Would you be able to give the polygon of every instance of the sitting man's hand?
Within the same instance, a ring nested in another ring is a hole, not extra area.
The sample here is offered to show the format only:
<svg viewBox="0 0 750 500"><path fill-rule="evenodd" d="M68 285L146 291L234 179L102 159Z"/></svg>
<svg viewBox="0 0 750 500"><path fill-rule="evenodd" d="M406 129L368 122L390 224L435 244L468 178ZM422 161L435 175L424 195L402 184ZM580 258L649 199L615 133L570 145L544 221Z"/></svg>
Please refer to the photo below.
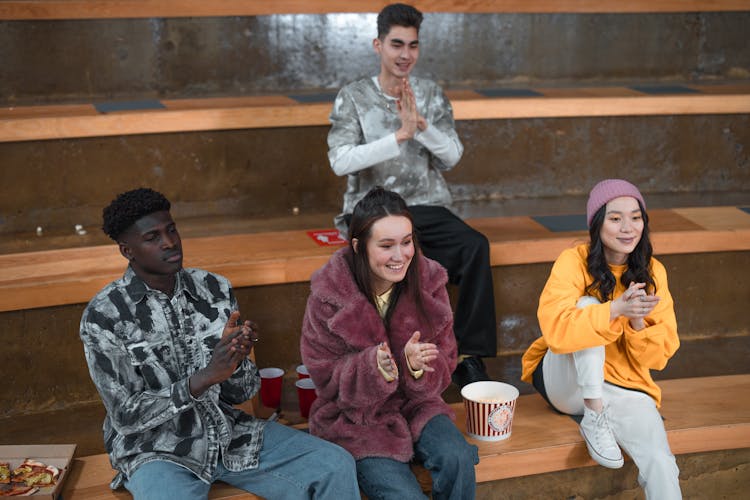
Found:
<svg viewBox="0 0 750 500"><path fill-rule="evenodd" d="M195 397L199 397L212 385L225 381L232 375L239 365L251 352L254 342L258 340L257 333L257 326L252 322L248 320L239 325L237 324L240 317L239 311L233 311L230 316L223 330L222 337L215 347L210 361L207 366L190 377L190 392Z"/></svg>

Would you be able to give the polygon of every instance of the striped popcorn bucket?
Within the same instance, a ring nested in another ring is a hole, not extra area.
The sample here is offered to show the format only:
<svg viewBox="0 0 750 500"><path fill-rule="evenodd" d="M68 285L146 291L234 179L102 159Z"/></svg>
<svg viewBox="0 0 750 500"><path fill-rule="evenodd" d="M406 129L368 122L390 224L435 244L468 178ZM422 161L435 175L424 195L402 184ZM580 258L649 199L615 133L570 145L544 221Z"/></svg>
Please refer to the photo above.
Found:
<svg viewBox="0 0 750 500"><path fill-rule="evenodd" d="M473 438L484 441L499 441L509 438L511 434L513 416L519 392L517 388L506 383L491 381L482 381L466 385L461 391L465 406L467 433Z"/></svg>

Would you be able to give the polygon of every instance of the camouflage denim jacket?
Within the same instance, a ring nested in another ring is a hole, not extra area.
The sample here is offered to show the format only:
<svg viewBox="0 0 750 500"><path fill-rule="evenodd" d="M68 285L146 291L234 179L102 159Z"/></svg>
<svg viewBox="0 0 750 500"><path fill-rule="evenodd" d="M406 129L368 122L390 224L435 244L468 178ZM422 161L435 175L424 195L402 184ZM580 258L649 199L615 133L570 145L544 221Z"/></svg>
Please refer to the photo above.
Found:
<svg viewBox="0 0 750 500"><path fill-rule="evenodd" d="M238 306L230 284L225 278L202 270L184 269L178 273L173 297L149 288L129 267L122 278L109 284L93 298L84 311L80 327L80 334L91 377L104 403L106 415L103 427L105 445L113 467L120 472L110 484L115 489L141 465L152 460L168 460L187 468L209 483L220 457L228 470L239 471L257 467L265 421L258 420L236 409L232 405L246 401L258 391L260 383L257 367L247 358L229 379L212 387L197 399L190 394L188 381L191 375L207 365L230 314Z"/></svg>

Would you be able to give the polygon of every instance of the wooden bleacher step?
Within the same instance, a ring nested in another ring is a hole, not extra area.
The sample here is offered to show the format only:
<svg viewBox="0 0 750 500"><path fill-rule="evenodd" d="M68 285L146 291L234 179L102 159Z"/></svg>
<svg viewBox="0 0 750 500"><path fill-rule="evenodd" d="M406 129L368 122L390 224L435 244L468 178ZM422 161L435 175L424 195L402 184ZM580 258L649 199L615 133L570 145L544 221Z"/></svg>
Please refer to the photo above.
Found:
<svg viewBox="0 0 750 500"><path fill-rule="evenodd" d="M750 447L750 399L736 396L750 393L750 374L667 380L658 382L663 390L663 405L661 410L672 451L675 455L745 448ZM485 442L470 440L479 447L480 462L476 467L477 482L481 483L510 478L592 466L597 466L589 455L576 423L571 417L555 413L537 393L519 397L510 438L499 442ZM131 497L125 490L110 491L108 485L114 475L106 454L75 458L62 496L67 500L99 500ZM257 500L256 496L241 491L224 484L218 484L212 488L210 498ZM465 431L465 416L462 404L453 404L457 415L456 426ZM422 469L416 472L422 480L427 473Z"/></svg>
<svg viewBox="0 0 750 500"><path fill-rule="evenodd" d="M0 108L0 142L9 142L90 137L239 129L312 126L328 126L335 91L293 96L277 95L189 99L145 100L66 105L22 106ZM619 116L715 114L750 114L750 82L706 85L690 84L611 86L603 87L509 88L467 90L445 90L454 108L456 120L466 120Z"/></svg>
<svg viewBox="0 0 750 500"><path fill-rule="evenodd" d="M250 16L280 14L311 14L377 12L382 8L384 2L363 0L286 0L270 2L261 0L147 0L5 0L0 3L0 20L102 19L127 18L226 16ZM456 0L432 1L416 0L411 3L424 12L481 13L619 13L736 11L750 9L747 0L684 0L677 2L670 0L631 0L626 2L619 0L582 1L578 0L489 0L467 2Z"/></svg>
<svg viewBox="0 0 750 500"><path fill-rule="evenodd" d="M87 302L105 285L121 276L126 264L115 244L0 255L0 312ZM304 230L183 238L183 245L186 250L185 266L202 268L226 276L236 288L308 281L313 272L324 265L338 246L318 246ZM750 210L731 206L649 210L652 238L656 255L750 250ZM588 239L584 215L563 215L544 217L502 217L467 219L468 223L487 236L490 243L491 266L553 262L562 250ZM577 230L555 230L555 223L562 219L567 224L581 224Z"/></svg>

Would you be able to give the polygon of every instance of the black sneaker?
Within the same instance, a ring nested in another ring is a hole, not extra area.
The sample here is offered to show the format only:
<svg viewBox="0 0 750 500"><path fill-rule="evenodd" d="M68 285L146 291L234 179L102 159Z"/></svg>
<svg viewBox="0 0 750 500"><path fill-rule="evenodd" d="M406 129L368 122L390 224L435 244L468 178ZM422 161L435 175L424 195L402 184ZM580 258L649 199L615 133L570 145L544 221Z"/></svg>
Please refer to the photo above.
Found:
<svg viewBox="0 0 750 500"><path fill-rule="evenodd" d="M491 380L486 371L485 365L479 356L471 356L466 358L458 364L454 372L451 377L453 383L459 387L459 389L463 388L464 386L474 382Z"/></svg>

